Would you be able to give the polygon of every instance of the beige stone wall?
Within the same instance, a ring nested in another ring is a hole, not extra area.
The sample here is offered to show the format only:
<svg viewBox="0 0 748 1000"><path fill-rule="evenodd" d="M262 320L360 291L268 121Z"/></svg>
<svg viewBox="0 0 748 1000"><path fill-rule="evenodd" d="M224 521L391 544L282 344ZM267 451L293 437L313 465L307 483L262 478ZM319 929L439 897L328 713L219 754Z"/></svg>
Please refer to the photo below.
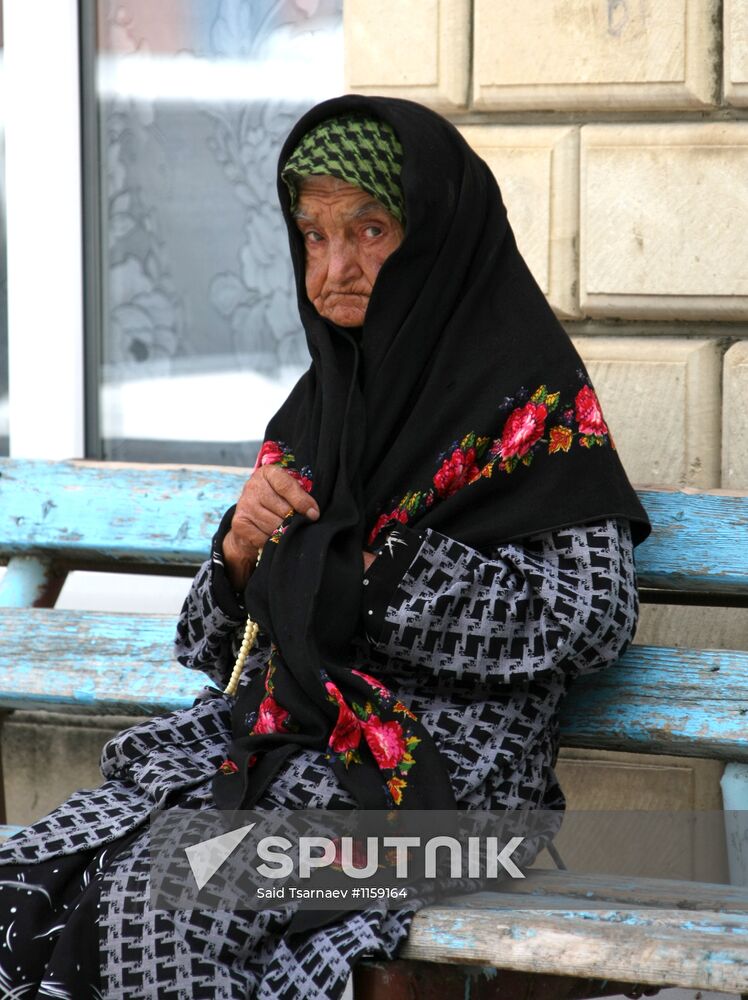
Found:
<svg viewBox="0 0 748 1000"><path fill-rule="evenodd" d="M724 92L726 101L735 107L748 106L748 0L725 0L724 17L724 41L725 59Z"/></svg>

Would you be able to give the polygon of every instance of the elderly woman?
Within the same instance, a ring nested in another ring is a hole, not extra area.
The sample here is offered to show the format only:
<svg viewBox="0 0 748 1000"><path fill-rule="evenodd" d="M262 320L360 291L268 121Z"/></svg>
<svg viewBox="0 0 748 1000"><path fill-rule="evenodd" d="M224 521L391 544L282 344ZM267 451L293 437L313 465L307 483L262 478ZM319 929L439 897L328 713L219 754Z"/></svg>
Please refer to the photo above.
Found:
<svg viewBox="0 0 748 1000"><path fill-rule="evenodd" d="M392 956L406 936L414 906L392 912L379 904L301 929L290 909L244 912L155 910L149 905L148 818L156 808L314 808L564 809L553 767L558 749L558 707L571 679L614 662L633 636L638 613L632 547L648 533L647 518L626 478L586 371L520 257L492 174L445 119L410 102L350 96L318 105L297 123L280 156L279 188L312 363L270 425L253 474L218 529L211 554L193 583L178 626L177 659L226 685L239 652L229 695L211 691L191 709L145 722L119 735L103 749L103 787L80 793L0 848L1 988L18 997L339 997L352 965L363 953Z"/></svg>

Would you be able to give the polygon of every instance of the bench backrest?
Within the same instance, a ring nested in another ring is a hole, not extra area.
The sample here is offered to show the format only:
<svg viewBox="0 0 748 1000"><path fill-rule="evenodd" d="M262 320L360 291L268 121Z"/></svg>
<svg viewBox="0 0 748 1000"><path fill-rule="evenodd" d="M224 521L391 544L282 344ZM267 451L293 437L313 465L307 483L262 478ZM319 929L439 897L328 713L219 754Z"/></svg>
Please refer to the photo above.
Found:
<svg viewBox="0 0 748 1000"><path fill-rule="evenodd" d="M145 569L152 572L192 572L207 555L210 539L223 512L236 499L246 478L246 471L224 468L117 465L108 463L23 461L0 459L0 561L10 560L9 572L0 585L0 609L34 604L49 607L68 569ZM733 760L748 759L748 652L633 647L616 666L577 683L566 703L562 723L566 745L715 756ZM707 493L644 489L639 493L653 523L653 534L636 552L641 586L702 595L705 603L748 595L748 497L715 491ZM126 633L116 616L79 613L72 630L78 646L71 653L70 677L61 674L60 687L48 671L37 695L47 707L63 702L77 708L127 711L128 686L133 689L132 710L171 708L189 703L195 688L194 678L170 679L168 687L147 699L149 679L158 675L161 643L167 656L174 623L154 620L139 635ZM0 705L19 707L37 682L38 665L28 644L38 635L42 658L44 629L54 628L54 614L65 614L70 635L71 613L34 611L21 621L0 610L0 675L10 679L0 686ZM87 669L83 643L88 634L93 649L107 643L107 670ZM26 674L17 675L18 650L25 634L28 649ZM34 614L34 628L29 639L29 615Z"/></svg>
<svg viewBox="0 0 748 1000"><path fill-rule="evenodd" d="M45 555L71 567L109 568L113 565L182 568L187 571L198 566L207 555L210 540L224 511L236 500L247 476L242 470L207 467L177 467L68 461L54 462L0 459L0 559L22 555Z"/></svg>
<svg viewBox="0 0 748 1000"><path fill-rule="evenodd" d="M225 468L137 465L91 462L53 462L0 459L0 562L17 555L43 555L70 566L103 566L114 563L192 570L205 558L210 540L223 511L236 499L246 478L246 470ZM639 494L655 527L649 539L637 551L637 565L642 586L699 592L748 593L748 496L717 491L639 490Z"/></svg>
<svg viewBox="0 0 748 1000"><path fill-rule="evenodd" d="M85 462L55 462L0 459L0 562L17 555L42 555L69 566L109 567L113 564L192 570L206 557L210 539L222 513L237 497L246 478L245 470L207 467L176 467ZM705 493L660 489L638 491L653 523L653 535L636 551L640 585L667 590L748 594L748 496L715 491Z"/></svg>

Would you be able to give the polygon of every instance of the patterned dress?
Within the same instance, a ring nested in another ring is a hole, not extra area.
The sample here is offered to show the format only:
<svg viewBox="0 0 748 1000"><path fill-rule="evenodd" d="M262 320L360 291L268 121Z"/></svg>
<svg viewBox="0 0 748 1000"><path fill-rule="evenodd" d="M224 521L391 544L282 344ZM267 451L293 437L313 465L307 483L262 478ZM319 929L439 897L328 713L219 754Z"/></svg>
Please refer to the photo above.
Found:
<svg viewBox="0 0 748 1000"><path fill-rule="evenodd" d="M102 749L103 786L75 793L57 809L0 846L0 997L135 1000L141 998L241 998L333 1000L342 994L352 966L363 954L392 957L407 935L416 904L394 912L377 903L305 936L285 938L292 907L256 912L153 910L149 904L148 819L154 810L172 806L199 810L211 807L211 780L230 743L230 700L209 690L192 708L145 721L117 735ZM638 612L632 545L628 522L607 521L552 531L483 554L435 532L404 529L391 533L365 578L360 649L371 671L423 720L445 758L458 802L467 809L563 809L563 796L553 770L558 748L558 707L571 679L614 662L633 638ZM244 611L223 573L220 534L192 584L177 627L177 658L184 667L205 671L220 688L226 683L244 623ZM351 808L355 803L336 781L321 752L303 749L290 758L255 808ZM261 640L245 666L245 678L264 667L270 648Z"/></svg>

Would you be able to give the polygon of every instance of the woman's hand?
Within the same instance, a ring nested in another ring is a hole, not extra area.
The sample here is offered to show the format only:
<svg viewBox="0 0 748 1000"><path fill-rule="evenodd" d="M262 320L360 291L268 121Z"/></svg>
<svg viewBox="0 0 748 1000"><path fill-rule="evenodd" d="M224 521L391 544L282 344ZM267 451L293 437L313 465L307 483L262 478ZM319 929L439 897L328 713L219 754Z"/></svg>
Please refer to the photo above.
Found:
<svg viewBox="0 0 748 1000"><path fill-rule="evenodd" d="M300 513L314 521L321 515L315 501L288 472L278 465L266 465L256 470L244 486L232 520L231 528L223 541L223 551L226 573L235 590L242 592L253 570L260 550L286 517L293 513Z"/></svg>

